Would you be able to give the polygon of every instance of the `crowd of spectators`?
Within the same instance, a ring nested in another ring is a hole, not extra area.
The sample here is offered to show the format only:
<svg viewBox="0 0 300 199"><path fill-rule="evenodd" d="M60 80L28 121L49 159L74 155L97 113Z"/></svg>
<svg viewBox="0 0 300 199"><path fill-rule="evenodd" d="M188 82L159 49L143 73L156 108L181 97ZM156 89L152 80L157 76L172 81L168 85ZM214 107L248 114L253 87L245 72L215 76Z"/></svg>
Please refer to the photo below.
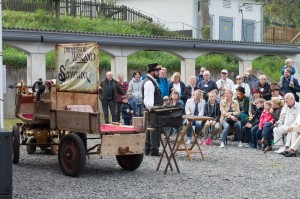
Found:
<svg viewBox="0 0 300 199"><path fill-rule="evenodd" d="M221 72L221 78L216 81L211 79L209 69L202 67L197 76L190 76L187 86L181 80L180 72L174 72L168 80L167 68L161 68L156 83L162 95L164 106L174 107L178 106L185 110L185 114L190 115L210 117L214 119L204 122L198 121L193 124L197 133L201 133L199 130L203 124L203 135L201 140L200 135L198 142L204 146L212 144L215 137L219 133L221 142L220 147L224 148L226 143L228 133L233 131L238 147L244 147L260 149L265 152L272 151L275 145L280 148L274 152L283 154L288 157L294 157L296 151L300 146L300 109L298 92L300 92L300 88L298 80L293 76L295 69L292 64L292 60L287 59L282 70L282 75L280 82L270 84L265 75L255 76L251 68L247 69L245 74L236 76L236 83L228 77L228 70L224 69ZM132 116L137 116L142 117L144 109L142 87L143 83L141 71L134 71L129 84L124 80L123 74L118 75L118 81L114 80L111 72L108 72L105 79L100 84L100 97L104 114L105 123L109 123L108 114L108 107L111 113L113 122L120 122L121 114L126 125L130 125ZM191 128L187 132L187 146L192 142L192 137Z"/></svg>

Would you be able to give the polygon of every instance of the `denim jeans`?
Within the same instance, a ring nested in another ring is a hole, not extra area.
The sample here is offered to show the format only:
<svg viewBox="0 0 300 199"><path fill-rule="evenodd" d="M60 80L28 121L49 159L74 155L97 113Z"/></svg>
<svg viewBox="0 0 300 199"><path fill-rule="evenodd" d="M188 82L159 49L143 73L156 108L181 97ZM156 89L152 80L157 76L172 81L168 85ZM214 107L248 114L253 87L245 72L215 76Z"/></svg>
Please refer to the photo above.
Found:
<svg viewBox="0 0 300 199"><path fill-rule="evenodd" d="M248 126L243 126L242 128L242 132L241 137L244 138L245 138L245 143L252 143L251 128L246 127Z"/></svg>
<svg viewBox="0 0 300 199"><path fill-rule="evenodd" d="M224 142L225 142L226 139L230 128L230 126L225 119L222 121L222 125L223 129L221 135L221 141ZM239 120L235 122L233 126L235 127L235 132L237 139L237 141L241 141L241 123Z"/></svg>
<svg viewBox="0 0 300 199"><path fill-rule="evenodd" d="M259 126L258 125L254 125L256 126L252 127L251 131L253 146L255 149L257 146L257 141L262 139L262 130L259 130Z"/></svg>
<svg viewBox="0 0 300 199"><path fill-rule="evenodd" d="M267 139L266 140L266 144L267 146L271 146L272 144L271 142L273 133L274 125L272 123L268 122L267 121L264 125L262 133L263 138Z"/></svg>
<svg viewBox="0 0 300 199"><path fill-rule="evenodd" d="M137 107L137 117L143 117L143 106L145 105L141 104L136 105Z"/></svg>
<svg viewBox="0 0 300 199"><path fill-rule="evenodd" d="M202 123L202 121L193 121L192 124L192 126L195 126L195 133L197 134L201 132L197 132L200 130ZM187 138L190 139L192 138L192 130L190 127L187 131Z"/></svg>

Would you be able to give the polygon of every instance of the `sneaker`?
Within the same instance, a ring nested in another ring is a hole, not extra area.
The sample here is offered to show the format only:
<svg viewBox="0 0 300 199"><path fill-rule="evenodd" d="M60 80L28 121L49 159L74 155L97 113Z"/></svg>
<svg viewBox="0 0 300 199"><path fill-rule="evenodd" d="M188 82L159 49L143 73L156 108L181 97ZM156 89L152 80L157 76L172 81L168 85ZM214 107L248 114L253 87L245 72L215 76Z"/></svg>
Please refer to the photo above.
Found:
<svg viewBox="0 0 300 199"><path fill-rule="evenodd" d="M202 144L204 146L208 145L207 144L207 143L206 139L203 139Z"/></svg>
<svg viewBox="0 0 300 199"><path fill-rule="evenodd" d="M250 144L249 146L248 142L245 146L245 148L250 148Z"/></svg>
<svg viewBox="0 0 300 199"><path fill-rule="evenodd" d="M207 143L207 145L212 145L212 143L213 143L211 138L208 138Z"/></svg>
<svg viewBox="0 0 300 199"><path fill-rule="evenodd" d="M220 146L221 148L225 148L225 146L224 142L221 142Z"/></svg>
<svg viewBox="0 0 300 199"><path fill-rule="evenodd" d="M285 146L283 146L279 148L279 149L273 152L280 154L288 149L285 148Z"/></svg>
<svg viewBox="0 0 300 199"><path fill-rule="evenodd" d="M186 142L186 145L190 145L192 141L191 142L191 138L188 138Z"/></svg>
<svg viewBox="0 0 300 199"><path fill-rule="evenodd" d="M238 146L239 147L243 147L243 145L241 141L239 141Z"/></svg>

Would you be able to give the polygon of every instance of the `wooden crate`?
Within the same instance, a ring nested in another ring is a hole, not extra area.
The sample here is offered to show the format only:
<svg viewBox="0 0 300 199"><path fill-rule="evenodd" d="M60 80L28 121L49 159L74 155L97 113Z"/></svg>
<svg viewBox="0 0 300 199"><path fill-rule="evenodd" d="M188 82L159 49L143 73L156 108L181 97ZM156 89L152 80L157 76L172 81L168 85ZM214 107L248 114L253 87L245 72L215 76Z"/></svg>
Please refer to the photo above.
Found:
<svg viewBox="0 0 300 199"><path fill-rule="evenodd" d="M71 131L75 132L88 133L99 133L100 123L100 117L99 113L79 112L75 111L63 110L53 110L52 112L51 110L51 115L50 128L53 129Z"/></svg>
<svg viewBox="0 0 300 199"><path fill-rule="evenodd" d="M144 153L145 141L146 134L145 133L141 133L139 134L124 134L104 135L102 137L102 141L100 151L100 155L103 156L113 156L120 155L119 150L120 147L125 148L125 147L129 147L129 151L134 152L131 154L140 154Z"/></svg>

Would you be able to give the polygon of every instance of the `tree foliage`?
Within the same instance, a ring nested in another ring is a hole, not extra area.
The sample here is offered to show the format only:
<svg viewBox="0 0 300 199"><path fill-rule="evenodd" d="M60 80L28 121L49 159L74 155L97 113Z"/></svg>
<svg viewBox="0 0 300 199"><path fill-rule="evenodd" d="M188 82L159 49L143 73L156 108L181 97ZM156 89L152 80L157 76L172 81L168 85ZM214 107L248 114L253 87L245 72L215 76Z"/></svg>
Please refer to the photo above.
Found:
<svg viewBox="0 0 300 199"><path fill-rule="evenodd" d="M258 0L259 2L264 3L264 7L265 21L266 24L279 23L287 26L296 27L300 27L300 0Z"/></svg>

